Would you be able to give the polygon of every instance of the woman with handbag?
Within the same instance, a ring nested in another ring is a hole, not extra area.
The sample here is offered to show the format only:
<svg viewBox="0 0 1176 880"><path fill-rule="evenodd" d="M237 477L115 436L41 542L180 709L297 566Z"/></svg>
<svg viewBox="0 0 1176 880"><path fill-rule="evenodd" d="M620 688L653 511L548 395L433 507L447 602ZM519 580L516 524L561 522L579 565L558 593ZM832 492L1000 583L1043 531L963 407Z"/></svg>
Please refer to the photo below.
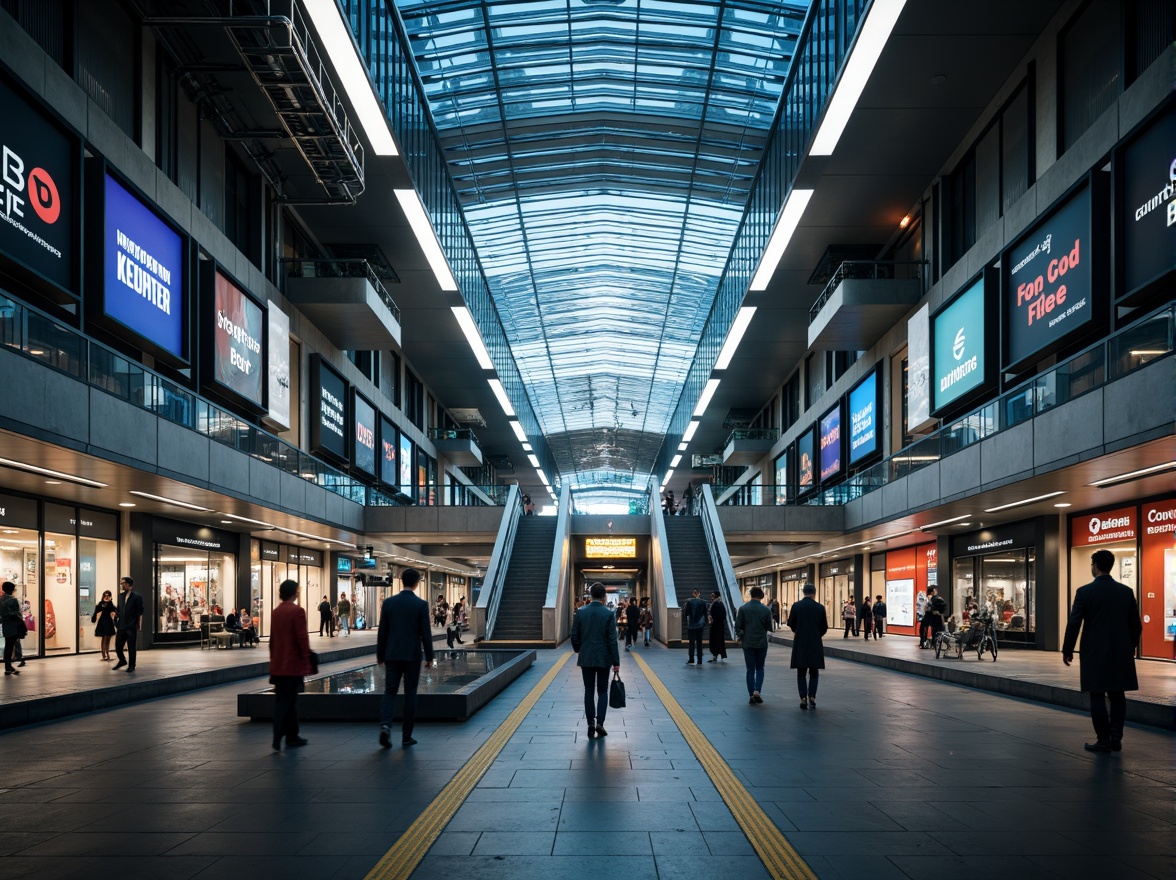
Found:
<svg viewBox="0 0 1176 880"><path fill-rule="evenodd" d="M16 587L12 581L5 581L0 589L3 594L0 598L0 626L5 640L4 655L5 675L20 675L19 671L13 664L19 641L27 632L26 625L21 614L21 605L14 595Z"/></svg>
<svg viewBox="0 0 1176 880"><path fill-rule="evenodd" d="M115 617L117 613L117 608L113 602L111 591L107 590L103 592L100 602L96 606L91 619L92 623L96 623L94 635L101 638L101 660L106 661L111 661L110 648L111 640L115 634Z"/></svg>

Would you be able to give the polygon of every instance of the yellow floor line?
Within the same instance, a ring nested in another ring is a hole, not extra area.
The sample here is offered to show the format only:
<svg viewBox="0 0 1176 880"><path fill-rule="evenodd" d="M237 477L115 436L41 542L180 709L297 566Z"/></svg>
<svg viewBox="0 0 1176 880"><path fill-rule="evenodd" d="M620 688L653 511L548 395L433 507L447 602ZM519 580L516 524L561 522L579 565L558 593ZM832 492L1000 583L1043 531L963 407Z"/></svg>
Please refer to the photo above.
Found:
<svg viewBox="0 0 1176 880"><path fill-rule="evenodd" d="M816 880L816 876L805 862L787 841L783 834L752 797L731 769L649 666L638 654L632 654L664 705L763 863L770 876L776 880Z"/></svg>
<svg viewBox="0 0 1176 880"><path fill-rule="evenodd" d="M415 870L429 849L477 784L570 657L571 653L565 653L560 658L478 750L366 876L365 880L406 880Z"/></svg>

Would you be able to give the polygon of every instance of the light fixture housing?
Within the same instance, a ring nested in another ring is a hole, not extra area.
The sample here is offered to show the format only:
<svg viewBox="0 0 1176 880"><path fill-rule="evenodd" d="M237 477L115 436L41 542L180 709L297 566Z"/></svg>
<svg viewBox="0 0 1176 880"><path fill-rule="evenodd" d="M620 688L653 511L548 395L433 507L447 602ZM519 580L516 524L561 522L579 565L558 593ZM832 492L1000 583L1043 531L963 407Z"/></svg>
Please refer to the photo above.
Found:
<svg viewBox="0 0 1176 880"><path fill-rule="evenodd" d="M692 440L701 422L694 420L689 423L682 437L683 442L688 443Z"/></svg>
<svg viewBox="0 0 1176 880"><path fill-rule="evenodd" d="M717 371L727 369L756 311L756 306L745 306L740 308L732 324L714 367Z"/></svg>
<svg viewBox="0 0 1176 880"><path fill-rule="evenodd" d="M180 500L135 490L130 490L129 494L161 503L199 512L211 512L210 508L205 507Z"/></svg>
<svg viewBox="0 0 1176 880"><path fill-rule="evenodd" d="M5 458L0 458L0 466L57 479L95 488L106 488L108 484L82 477Z"/></svg>
<svg viewBox="0 0 1176 880"><path fill-rule="evenodd" d="M794 189L789 192L749 286L749 291L762 291L766 289L814 193L812 189Z"/></svg>
<svg viewBox="0 0 1176 880"><path fill-rule="evenodd" d="M418 195L414 189L395 189L394 193L429 263L440 286L443 291L458 291L458 285L451 271L426 210Z"/></svg>
<svg viewBox="0 0 1176 880"><path fill-rule="evenodd" d="M964 514L939 521L920 526L920 530L928 530L963 520L967 519L973 514Z"/></svg>
<svg viewBox="0 0 1176 880"><path fill-rule="evenodd" d="M516 417L516 413L510 401L500 380L496 378L489 378L488 383L506 415L511 418Z"/></svg>
<svg viewBox="0 0 1176 880"><path fill-rule="evenodd" d="M697 404L692 414L693 418L699 418L703 415L720 383L720 379L716 378L710 378L707 382L701 394Z"/></svg>
<svg viewBox="0 0 1176 880"><path fill-rule="evenodd" d="M516 437L519 441L524 443L527 442L527 438L523 429L522 428L520 423L516 420L510 420L508 423Z"/></svg>
<svg viewBox="0 0 1176 880"><path fill-rule="evenodd" d="M493 369L493 364L476 325L468 309L463 306L455 306L451 309L469 344L481 368L487 370Z"/></svg>
<svg viewBox="0 0 1176 880"><path fill-rule="evenodd" d="M678 452L684 452L688 447L688 442L684 441L679 443Z"/></svg>
<svg viewBox="0 0 1176 880"><path fill-rule="evenodd" d="M1088 484L1093 487L1103 487L1142 478L1165 470L1176 469L1176 461L1169 461L1161 464L1139 469L1094 481Z"/></svg>
<svg viewBox="0 0 1176 880"><path fill-rule="evenodd" d="M991 508L987 508L985 512L992 513L1041 501L1064 494L1063 490L1056 491L1020 500Z"/></svg>
<svg viewBox="0 0 1176 880"><path fill-rule="evenodd" d="M536 469L540 468L540 463L536 455L532 454L528 454L527 458L531 465Z"/></svg>
<svg viewBox="0 0 1176 880"><path fill-rule="evenodd" d="M676 454L672 459L670 463L670 468L676 468L679 464L682 458L681 454Z"/></svg>

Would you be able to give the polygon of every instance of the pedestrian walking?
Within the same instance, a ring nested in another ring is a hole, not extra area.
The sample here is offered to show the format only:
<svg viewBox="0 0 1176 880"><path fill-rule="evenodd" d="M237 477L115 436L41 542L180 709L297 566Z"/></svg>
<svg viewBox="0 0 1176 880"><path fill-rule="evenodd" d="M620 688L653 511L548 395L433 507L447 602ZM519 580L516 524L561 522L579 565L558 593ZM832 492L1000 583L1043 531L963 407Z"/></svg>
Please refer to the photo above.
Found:
<svg viewBox="0 0 1176 880"><path fill-rule="evenodd" d="M285 580L280 583L278 592L280 603L272 612L270 620L270 679L275 695L272 748L280 752L283 736L287 748L307 745L308 741L300 736L297 709L297 695L304 690L304 677L314 672L308 634L308 623L305 610L294 602L299 586L295 580Z"/></svg>
<svg viewBox="0 0 1176 880"><path fill-rule="evenodd" d="M640 629L642 630L644 638L644 646L649 648L650 644L653 622L653 615L649 597L643 597L640 604Z"/></svg>
<svg viewBox="0 0 1176 880"><path fill-rule="evenodd" d="M625 613L626 635L625 639L627 651L637 643L639 633L641 613L636 600L631 599L625 609Z"/></svg>
<svg viewBox="0 0 1176 880"><path fill-rule="evenodd" d="M742 645L746 668L746 681L750 704L758 704L764 702L761 695L764 679L766 658L768 647L768 635L772 630L771 612L761 601L764 595L763 590L757 586L750 589L750 600L738 609L735 620L735 635Z"/></svg>
<svg viewBox="0 0 1176 880"><path fill-rule="evenodd" d="M710 630L709 647L712 658L706 662L713 663L721 659L727 660L726 641L726 622L727 612L718 592L714 591L711 595L711 601L709 611L709 618Z"/></svg>
<svg viewBox="0 0 1176 880"><path fill-rule="evenodd" d="M927 599L919 628L920 648L931 648L936 635L945 628L946 623L947 609L946 601L938 595L936 586L928 586L926 593Z"/></svg>
<svg viewBox="0 0 1176 880"><path fill-rule="evenodd" d="M13 663L22 633L23 620L21 614L21 603L15 596L16 584L10 581L5 581L0 588L0 625L4 639L4 663L6 675L19 675L20 673Z"/></svg>
<svg viewBox="0 0 1176 880"><path fill-rule="evenodd" d="M317 607L320 617L319 637L324 636L324 630L327 637L333 637L334 633L334 629L333 612L328 597L324 596Z"/></svg>
<svg viewBox="0 0 1176 880"><path fill-rule="evenodd" d="M885 628L887 616L887 608L882 596L877 595L873 604L874 632L874 638L876 639L885 637Z"/></svg>
<svg viewBox="0 0 1176 880"><path fill-rule="evenodd" d="M692 598L686 601L682 610L687 629L688 643L688 665L694 664L696 656L698 665L702 665L702 645L703 633L707 620L708 606L700 597L699 589L693 589Z"/></svg>
<svg viewBox="0 0 1176 880"><path fill-rule="evenodd" d="M1110 550L1098 550L1091 555L1091 570L1094 580L1076 591L1062 646L1062 659L1066 666L1071 666L1076 642L1081 631L1079 650L1081 690L1089 693L1091 717L1097 742L1084 744L1084 749L1093 752L1121 752L1126 709L1125 691L1139 690L1134 659L1142 628L1137 602L1132 589L1111 577L1116 557Z"/></svg>
<svg viewBox="0 0 1176 880"><path fill-rule="evenodd" d="M610 664L614 673L620 673L620 655L615 615L602 603L607 593L603 584L594 583L590 589L591 601L574 614L571 641L573 649L578 655L577 664L581 669L584 691L584 707L589 739L607 736L604 724L608 706L607 696Z"/></svg>
<svg viewBox="0 0 1176 880"><path fill-rule="evenodd" d="M391 726L394 719L395 701L402 679L404 684L401 739L403 749L418 743L413 737L418 687L422 664L432 664L434 657L428 602L414 594L421 577L417 570L407 567L401 574L402 590L397 595L386 598L382 604L378 631L377 654L378 664L385 668L385 692L382 698L379 743L384 749L391 747Z"/></svg>
<svg viewBox="0 0 1176 880"><path fill-rule="evenodd" d="M126 666L128 674L136 671L137 649L137 637L141 627L141 622L144 612L143 598L133 590L133 578L124 576L120 581L121 592L116 613L116 630L115 649L118 660L112 671Z"/></svg>
<svg viewBox="0 0 1176 880"><path fill-rule="evenodd" d="M867 594L858 612L859 627L859 631L862 637L867 640L870 638L873 629L874 619L871 599Z"/></svg>
<svg viewBox="0 0 1176 880"><path fill-rule="evenodd" d="M815 601L816 587L810 583L804 583L802 590L802 598L790 608L787 624L794 635L790 668L796 669L801 710L816 709L815 697L819 680L819 670L825 668L822 638L829 630L825 606Z"/></svg>
<svg viewBox="0 0 1176 880"><path fill-rule="evenodd" d="M853 597L851 596L846 599L842 609L842 615L844 623L844 627L843 638L848 638L852 635L856 635L856 606Z"/></svg>
<svg viewBox="0 0 1176 880"><path fill-rule="evenodd" d="M117 607L113 601L111 591L107 590L102 593L101 599L96 605L90 622L96 624L94 634L101 639L101 659L106 662L111 661L110 649L111 641L116 633L115 622Z"/></svg>
<svg viewBox="0 0 1176 880"><path fill-rule="evenodd" d="M344 637L349 637L351 628L350 622L351 610L351 603L348 599L346 593L342 593L337 604L337 611L339 623L339 627Z"/></svg>

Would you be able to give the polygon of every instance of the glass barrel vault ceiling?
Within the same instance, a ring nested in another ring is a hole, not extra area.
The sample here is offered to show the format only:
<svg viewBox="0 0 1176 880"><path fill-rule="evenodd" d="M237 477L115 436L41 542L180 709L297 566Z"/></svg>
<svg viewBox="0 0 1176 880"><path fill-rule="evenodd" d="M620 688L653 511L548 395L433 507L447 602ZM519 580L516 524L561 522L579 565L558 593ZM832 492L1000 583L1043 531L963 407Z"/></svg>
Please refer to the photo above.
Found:
<svg viewBox="0 0 1176 880"><path fill-rule="evenodd" d="M525 2L397 0L452 178L517 365L563 481L575 486L647 482L682 389L766 143L809 2L657 2L653 0L533 0Z"/></svg>

